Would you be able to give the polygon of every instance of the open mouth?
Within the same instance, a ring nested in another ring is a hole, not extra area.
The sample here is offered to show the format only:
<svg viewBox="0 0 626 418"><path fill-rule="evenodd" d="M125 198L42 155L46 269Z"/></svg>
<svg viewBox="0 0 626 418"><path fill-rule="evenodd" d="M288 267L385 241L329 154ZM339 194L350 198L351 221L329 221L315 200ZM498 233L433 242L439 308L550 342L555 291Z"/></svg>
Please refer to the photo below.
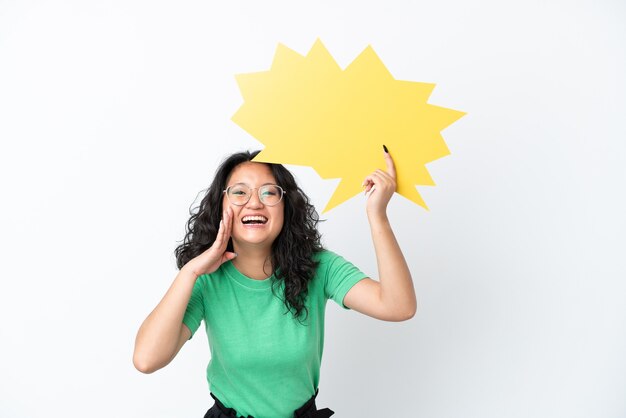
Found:
<svg viewBox="0 0 626 418"><path fill-rule="evenodd" d="M242 223L245 225L259 224L263 224L267 223L268 219L266 217L262 216L244 216L242 219Z"/></svg>

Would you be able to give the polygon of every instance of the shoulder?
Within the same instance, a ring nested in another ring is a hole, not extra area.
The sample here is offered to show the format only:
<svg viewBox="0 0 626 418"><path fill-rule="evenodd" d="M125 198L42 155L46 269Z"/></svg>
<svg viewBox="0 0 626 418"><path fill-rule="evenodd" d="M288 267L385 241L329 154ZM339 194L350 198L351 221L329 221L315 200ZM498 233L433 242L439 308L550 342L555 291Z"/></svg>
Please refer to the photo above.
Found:
<svg viewBox="0 0 626 418"><path fill-rule="evenodd" d="M339 273L342 274L356 268L351 262L339 254L325 249L315 254L314 260L318 262L317 273L318 276L331 276Z"/></svg>
<svg viewBox="0 0 626 418"><path fill-rule="evenodd" d="M330 266L334 265L351 264L351 262L341 255L332 251L324 249L322 251L315 253L313 259L319 262L320 265L325 265Z"/></svg>
<svg viewBox="0 0 626 418"><path fill-rule="evenodd" d="M321 273L327 272L333 266L345 262L345 259L338 254L332 251L326 249L322 249L321 251L314 253L312 257L313 261L317 263L317 271L318 275Z"/></svg>
<svg viewBox="0 0 626 418"><path fill-rule="evenodd" d="M322 250L313 254L313 260L320 263L320 264L324 264L331 263L336 260L342 258L341 256L334 252L326 249L322 249Z"/></svg>

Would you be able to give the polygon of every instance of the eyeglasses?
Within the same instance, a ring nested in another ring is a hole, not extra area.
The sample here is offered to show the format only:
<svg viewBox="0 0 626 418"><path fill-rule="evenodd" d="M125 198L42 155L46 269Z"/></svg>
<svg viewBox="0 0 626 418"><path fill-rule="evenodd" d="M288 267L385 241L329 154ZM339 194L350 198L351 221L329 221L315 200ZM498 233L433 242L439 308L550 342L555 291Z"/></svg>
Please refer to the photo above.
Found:
<svg viewBox="0 0 626 418"><path fill-rule="evenodd" d="M226 195L230 203L238 206L242 206L248 203L252 195L252 190L257 190L259 199L264 205L273 206L277 204L281 201L285 191L279 185L266 185L256 188L251 188L243 183L237 183L227 188L223 191Z"/></svg>

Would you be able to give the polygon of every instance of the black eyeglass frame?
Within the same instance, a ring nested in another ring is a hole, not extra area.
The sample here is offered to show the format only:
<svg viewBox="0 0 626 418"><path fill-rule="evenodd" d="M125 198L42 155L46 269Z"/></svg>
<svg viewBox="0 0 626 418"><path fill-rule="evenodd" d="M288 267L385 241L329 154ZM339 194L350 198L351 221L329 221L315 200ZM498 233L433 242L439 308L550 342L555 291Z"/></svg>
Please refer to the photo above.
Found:
<svg viewBox="0 0 626 418"><path fill-rule="evenodd" d="M280 186L275 184L266 184L256 188L250 188L247 184L243 183L236 183L236 184L229 186L221 192L225 194L228 200L231 204L238 206L243 206L247 204L251 198L253 190L257 190L259 200L263 205L272 207L275 206L281 202L287 191ZM229 196L228 190L234 186L238 185L244 185L250 189L250 193L247 200L243 203L239 204L232 201ZM275 187L279 189L281 193L280 198L275 204L269 204L265 203L260 191L260 189L267 186L271 186Z"/></svg>

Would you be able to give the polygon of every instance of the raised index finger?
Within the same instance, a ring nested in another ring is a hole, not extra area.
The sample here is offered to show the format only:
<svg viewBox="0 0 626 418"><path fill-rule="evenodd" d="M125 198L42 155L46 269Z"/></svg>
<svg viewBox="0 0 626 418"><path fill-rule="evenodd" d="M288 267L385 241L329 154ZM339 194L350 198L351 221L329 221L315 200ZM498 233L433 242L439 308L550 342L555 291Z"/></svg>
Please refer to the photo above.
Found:
<svg viewBox="0 0 626 418"><path fill-rule="evenodd" d="M394 178L395 179L396 178L396 174L395 167L393 160L386 147L384 147L384 157L386 162L388 174Z"/></svg>

